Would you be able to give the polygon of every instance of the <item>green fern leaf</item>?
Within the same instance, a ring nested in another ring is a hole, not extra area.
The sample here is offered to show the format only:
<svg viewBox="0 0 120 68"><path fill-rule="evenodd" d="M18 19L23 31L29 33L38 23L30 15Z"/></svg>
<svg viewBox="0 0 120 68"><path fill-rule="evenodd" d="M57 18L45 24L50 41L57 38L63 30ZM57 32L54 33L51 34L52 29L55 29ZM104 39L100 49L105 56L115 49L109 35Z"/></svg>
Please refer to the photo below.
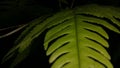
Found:
<svg viewBox="0 0 120 68"><path fill-rule="evenodd" d="M94 16L99 17L102 19L106 19L105 18L109 19L109 21L111 21L113 25L114 24L115 24L120 27L120 23L117 19L116 21L116 18L120 18L120 14L119 13L120 9L115 7L109 6L101 6L93 4L89 5L87 5L79 7L79 8L83 8L81 9L77 9L77 12L75 13L80 14L88 14L93 16L94 18ZM114 27L111 27L110 24L104 23L98 23L96 24L100 24L110 29L111 30L112 30L119 33L119 30ZM98 21L98 20L97 19L97 21ZM110 23L111 22L109 22L109 23Z"/></svg>
<svg viewBox="0 0 120 68"><path fill-rule="evenodd" d="M29 53L30 47L32 40L33 40L43 32L41 31L45 31L44 30L45 25L42 23L41 23L45 18L49 16L50 15L45 15L47 16L43 16L34 20L32 22L31 21L29 25L28 23L28 26L26 28L15 42L16 46L11 49L10 50L3 58L2 64L3 63L4 63L10 59L11 58L15 56L16 52L18 52L17 56L16 57L10 67L12 68L17 64L19 63L27 57Z"/></svg>
<svg viewBox="0 0 120 68"><path fill-rule="evenodd" d="M113 68L112 64L110 62L110 56L107 52L104 47L109 47L109 45L107 41L107 39L109 39L108 35L104 29L102 28L105 27L116 32L120 33L120 32L114 25L113 27L113 23L117 25L118 27L120 24L120 22L113 17L116 16L112 14L111 10L114 11L108 7L103 8L103 7L96 5L87 5L89 6L85 6L78 8L73 9L75 10L69 10L62 12L59 13L52 17L55 19L51 21L50 22L47 26L48 30L49 29L45 37L44 45L46 52L47 56L50 56L49 62L52 64L51 68ZM113 22L112 24L106 20L109 20ZM60 17L57 17L58 16ZM105 18L107 19L104 19Z"/></svg>
<svg viewBox="0 0 120 68"><path fill-rule="evenodd" d="M117 8L112 7L108 6L90 5L86 5L84 6L83 6L68 10L65 10L56 14L52 15L45 16L39 18L31 22L24 32L21 35L15 43L17 45L11 49L5 56L3 59L3 63L12 57L13 57L17 50L18 53L11 65L11 68L14 68L14 66L21 62L28 55L31 43L35 38L39 36L42 32L47 31L44 41L44 47L46 51L46 55L49 56L50 56L49 61L51 65L51 68L113 68L113 66L110 62L111 58L106 49L104 49L109 47L109 45L107 41L110 38L104 29L104 27L118 33L120 33L118 27L120 27L120 22L116 19L119 18L120 18L120 14L119 12L120 10Z"/></svg>

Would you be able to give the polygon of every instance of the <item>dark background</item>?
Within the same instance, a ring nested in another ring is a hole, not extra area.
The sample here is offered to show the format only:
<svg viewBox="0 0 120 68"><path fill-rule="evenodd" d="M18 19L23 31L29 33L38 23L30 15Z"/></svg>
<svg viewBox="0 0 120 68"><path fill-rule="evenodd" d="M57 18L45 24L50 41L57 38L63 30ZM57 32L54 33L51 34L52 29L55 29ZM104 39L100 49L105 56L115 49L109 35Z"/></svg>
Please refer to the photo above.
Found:
<svg viewBox="0 0 120 68"><path fill-rule="evenodd" d="M45 14L53 13L59 11L60 9L59 5L58 4L58 0L0 0L0 29L3 28L12 26L16 26L16 25L28 23L30 21L31 21L36 18ZM43 43L38 41L43 41L36 38L34 41L36 44L37 45L32 47L31 53L27 59L26 59L15 68L28 68L30 65L30 67L39 68L43 66L45 67L43 68L49 68L50 65L48 63L48 57L46 57L44 51L43 46L36 46L38 45ZM109 47L108 51L112 57L111 62L114 64L115 68L120 68L120 44L119 39L120 41L120 36L117 34L111 31L106 29L110 36L110 39L108 40L110 44L110 49ZM3 57L7 52L14 44L14 42L16 39L24 29L17 32L16 33L5 38L0 39L0 61L1 61ZM107 5L118 7L120 6L120 0L75 0L74 7L77 6L82 5L96 3L94 4ZM8 68L11 62L9 62L3 65L0 65L0 68ZM5 31L0 31L0 35L4 34L6 31L6 33L14 29L10 29ZM70 6L68 5L62 4L65 5L61 7L65 8L65 6ZM72 0L66 0L69 1L71 3ZM39 36L42 38L43 36L44 35Z"/></svg>

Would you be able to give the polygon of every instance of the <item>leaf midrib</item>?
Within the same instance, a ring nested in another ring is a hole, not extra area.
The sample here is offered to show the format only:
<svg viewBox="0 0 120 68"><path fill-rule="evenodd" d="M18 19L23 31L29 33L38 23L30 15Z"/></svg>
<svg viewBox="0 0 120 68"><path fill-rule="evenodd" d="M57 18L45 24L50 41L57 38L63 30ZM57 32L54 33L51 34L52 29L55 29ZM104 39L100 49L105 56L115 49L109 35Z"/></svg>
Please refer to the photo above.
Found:
<svg viewBox="0 0 120 68"><path fill-rule="evenodd" d="M78 68L80 68L80 64L79 66L80 62L79 59L80 61L79 54L80 54L79 51L80 51L79 49L79 45L78 41L79 43L78 38L78 31L76 18L75 11L73 9L73 16L74 24L75 34L76 46L77 56L78 54L77 58L78 56Z"/></svg>

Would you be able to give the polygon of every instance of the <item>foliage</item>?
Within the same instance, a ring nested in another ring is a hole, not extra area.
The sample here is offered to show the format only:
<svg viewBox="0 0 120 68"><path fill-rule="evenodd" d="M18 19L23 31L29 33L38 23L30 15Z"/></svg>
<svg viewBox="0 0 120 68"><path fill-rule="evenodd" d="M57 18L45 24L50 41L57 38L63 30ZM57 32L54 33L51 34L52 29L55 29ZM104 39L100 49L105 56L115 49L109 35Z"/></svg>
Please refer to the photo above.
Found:
<svg viewBox="0 0 120 68"><path fill-rule="evenodd" d="M47 54L45 55L49 57L49 64L51 68L74 68L72 67L79 68L113 68L113 64L110 62L111 58L108 52L107 48L109 48L109 41L108 43L109 37L109 33L107 33L106 29L112 31L117 32L115 33L120 34L120 28L119 30L120 24L120 20L119 22L120 16L120 9L115 7L109 6L104 6L93 4L89 4L91 5L85 5L78 7L68 9L55 13L47 14L39 17L27 24L25 29L19 37L15 42L15 46L4 56L2 63L6 63L7 61L11 61L10 68L13 68L23 61L27 57L28 57L31 52L32 47L35 46L36 46L35 39L40 39L40 41L44 40L43 41L42 43L38 43L38 46L44 46L44 49L46 53ZM61 2L65 2L66 4L66 0Z"/></svg>
<svg viewBox="0 0 120 68"><path fill-rule="evenodd" d="M113 68L109 60L110 60L110 57L104 47L109 47L107 40L108 39L108 35L102 27L105 27L118 33L120 33L118 29L114 26L111 24L115 24L118 26L120 26L119 21L114 18L120 18L120 14L118 14L119 10L117 8L109 7L105 6L104 8L100 6L96 5L86 5L88 6L83 6L81 7L69 10L66 10L53 15L42 17L39 18L31 23L30 22L30 26L22 33L17 42L17 45L9 51L7 55L4 57L3 62L4 62L14 56L16 50L18 53L16 57L11 65L11 67L13 67L18 63L22 61L28 54L28 49L33 39L34 39L40 35L43 31L47 30L45 37L44 43L44 47L48 56L50 55L50 57L49 62L52 63L52 68L60 68L64 67L71 68L69 67L82 68L88 68L93 67L102 68L106 67L109 68ZM106 19L107 19L113 22L111 23L107 22Z"/></svg>

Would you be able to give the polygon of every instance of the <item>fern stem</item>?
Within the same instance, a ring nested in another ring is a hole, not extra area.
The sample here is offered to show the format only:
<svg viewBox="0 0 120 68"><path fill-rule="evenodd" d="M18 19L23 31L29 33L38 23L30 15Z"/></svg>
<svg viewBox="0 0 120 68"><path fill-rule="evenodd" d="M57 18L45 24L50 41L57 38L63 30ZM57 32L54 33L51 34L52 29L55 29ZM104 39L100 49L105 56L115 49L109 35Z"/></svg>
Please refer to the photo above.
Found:
<svg viewBox="0 0 120 68"><path fill-rule="evenodd" d="M59 4L59 8L62 9L61 1L59 0L58 0Z"/></svg>
<svg viewBox="0 0 120 68"><path fill-rule="evenodd" d="M72 0L72 2L70 8L73 8L75 1L76 0Z"/></svg>
<svg viewBox="0 0 120 68"><path fill-rule="evenodd" d="M19 28L16 29L12 31L0 36L0 38L3 38L13 34L14 33L15 33L20 30L26 26L28 25L26 24L22 25L19 25ZM5 30L10 28L17 27L15 26L11 27L1 29L1 30Z"/></svg>
<svg viewBox="0 0 120 68"><path fill-rule="evenodd" d="M13 28L23 26L21 25L16 25L14 26L7 27L5 28L1 28L0 31L2 31Z"/></svg>

